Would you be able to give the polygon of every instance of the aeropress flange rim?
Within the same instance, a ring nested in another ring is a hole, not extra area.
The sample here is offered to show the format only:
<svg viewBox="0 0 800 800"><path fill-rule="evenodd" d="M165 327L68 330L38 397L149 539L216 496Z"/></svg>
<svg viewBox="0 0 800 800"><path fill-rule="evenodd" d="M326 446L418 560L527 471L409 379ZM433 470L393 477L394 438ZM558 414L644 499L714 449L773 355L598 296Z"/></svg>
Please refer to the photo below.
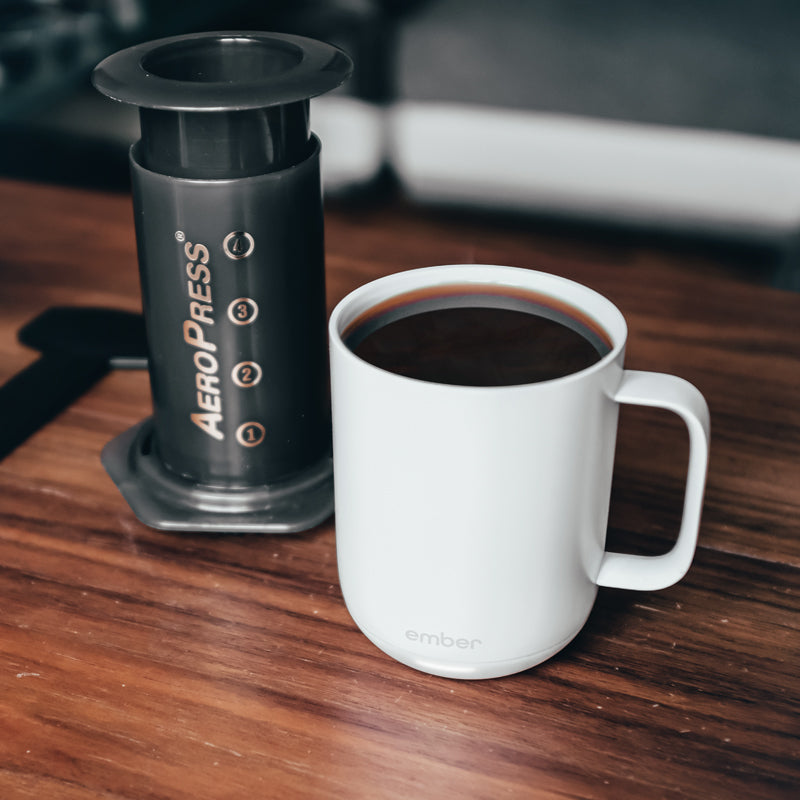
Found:
<svg viewBox="0 0 800 800"><path fill-rule="evenodd" d="M174 111L225 111L259 109L307 100L334 89L348 78L352 70L352 61L341 50L320 41L290 34L246 31L219 31L169 37L133 46L107 57L93 70L92 81L98 90L112 99L141 107Z"/></svg>

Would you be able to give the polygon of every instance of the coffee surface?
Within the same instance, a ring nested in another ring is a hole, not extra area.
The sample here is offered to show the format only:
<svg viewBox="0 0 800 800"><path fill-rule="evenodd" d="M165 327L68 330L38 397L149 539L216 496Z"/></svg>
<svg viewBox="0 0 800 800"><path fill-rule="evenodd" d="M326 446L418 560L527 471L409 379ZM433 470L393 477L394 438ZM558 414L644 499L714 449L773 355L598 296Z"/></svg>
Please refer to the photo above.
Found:
<svg viewBox="0 0 800 800"><path fill-rule="evenodd" d="M575 328L581 327L570 320L559 321L551 311L548 316L512 308L468 306L420 311L395 319L374 322L366 336L356 331L346 341L356 355L375 366L403 376L426 381L467 386L496 386L526 384L559 378L582 370L597 362L604 353L602 345L597 345Z"/></svg>

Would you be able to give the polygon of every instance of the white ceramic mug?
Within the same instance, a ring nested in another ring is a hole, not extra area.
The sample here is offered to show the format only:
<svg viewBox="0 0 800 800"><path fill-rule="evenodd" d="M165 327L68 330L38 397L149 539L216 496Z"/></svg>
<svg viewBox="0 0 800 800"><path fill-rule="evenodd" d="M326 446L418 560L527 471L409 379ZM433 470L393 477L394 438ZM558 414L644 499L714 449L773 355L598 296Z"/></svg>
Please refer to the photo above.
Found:
<svg viewBox="0 0 800 800"><path fill-rule="evenodd" d="M690 566L696 546L708 459L709 417L706 401L695 387L674 375L623 370L627 327L621 312L607 299L587 287L553 275L519 268L481 265L452 265L400 272L359 287L338 304L330 320L337 556L341 587L350 616L373 643L400 662L429 673L454 678L490 678L514 673L538 664L566 646L586 623L599 586L644 590L662 589L680 580ZM562 378L530 384L490 387L453 385L410 379L376 367L356 356L345 344L346 333L364 316L407 293L466 284L533 292L588 319L606 333L612 349L592 366ZM652 557L606 552L605 543L619 404L661 407L680 415L689 430L690 452L682 521L675 545L668 554Z"/></svg>

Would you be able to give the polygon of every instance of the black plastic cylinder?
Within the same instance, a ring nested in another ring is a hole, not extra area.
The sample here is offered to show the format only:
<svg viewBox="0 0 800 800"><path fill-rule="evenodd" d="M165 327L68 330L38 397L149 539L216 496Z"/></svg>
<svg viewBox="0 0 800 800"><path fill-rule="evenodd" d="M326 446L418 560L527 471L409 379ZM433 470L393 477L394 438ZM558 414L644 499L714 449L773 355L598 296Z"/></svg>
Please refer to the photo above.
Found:
<svg viewBox="0 0 800 800"><path fill-rule="evenodd" d="M212 486L257 485L285 477L320 458L329 447L323 233L318 142L311 155L294 167L253 177L224 180L196 180L166 176L146 169L138 163L138 147L131 153L136 231L144 309L150 352L149 367L153 399L155 446L164 464L178 475Z"/></svg>
<svg viewBox="0 0 800 800"><path fill-rule="evenodd" d="M332 46L298 36L253 32L218 32L174 37L129 48L104 60L92 74L96 88L114 99L140 106L141 138L130 153L136 233L153 402L153 418L131 444L127 435L111 448L104 462L140 517L159 527L185 527L194 507L196 526L211 530L223 526L207 516L211 504L223 514L245 514L238 522L240 530L300 529L330 510L330 427L328 396L323 227L319 160L321 143L309 132L309 98L334 88L350 75L350 58ZM123 446L132 449L128 462L119 452Z"/></svg>

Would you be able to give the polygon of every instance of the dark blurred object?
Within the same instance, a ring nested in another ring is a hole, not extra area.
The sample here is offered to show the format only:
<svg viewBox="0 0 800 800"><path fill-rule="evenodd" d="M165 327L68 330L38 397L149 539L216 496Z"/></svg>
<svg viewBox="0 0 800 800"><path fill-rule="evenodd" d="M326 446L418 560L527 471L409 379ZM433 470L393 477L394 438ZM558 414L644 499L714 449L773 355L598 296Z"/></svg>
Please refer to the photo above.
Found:
<svg viewBox="0 0 800 800"><path fill-rule="evenodd" d="M52 100L84 79L89 69L118 42L134 36L144 25L144 11L141 0L0 0L0 120L15 119Z"/></svg>
<svg viewBox="0 0 800 800"><path fill-rule="evenodd" d="M48 123L55 108L81 90L92 67L121 42L135 37L144 28L145 12L142 0L0 0L0 172L11 177L42 179L71 183L86 183L87 173L97 177L97 186L112 187L125 182L125 168L119 165L117 148L103 138L92 136L91 119L86 133L52 128Z"/></svg>
<svg viewBox="0 0 800 800"><path fill-rule="evenodd" d="M129 187L127 148L136 135L135 121L129 116L120 116L99 102L89 84L89 73L101 59L124 46L143 40L213 26L248 0L201 0L165 3L158 0L0 0L0 174L10 177L124 190Z"/></svg>

